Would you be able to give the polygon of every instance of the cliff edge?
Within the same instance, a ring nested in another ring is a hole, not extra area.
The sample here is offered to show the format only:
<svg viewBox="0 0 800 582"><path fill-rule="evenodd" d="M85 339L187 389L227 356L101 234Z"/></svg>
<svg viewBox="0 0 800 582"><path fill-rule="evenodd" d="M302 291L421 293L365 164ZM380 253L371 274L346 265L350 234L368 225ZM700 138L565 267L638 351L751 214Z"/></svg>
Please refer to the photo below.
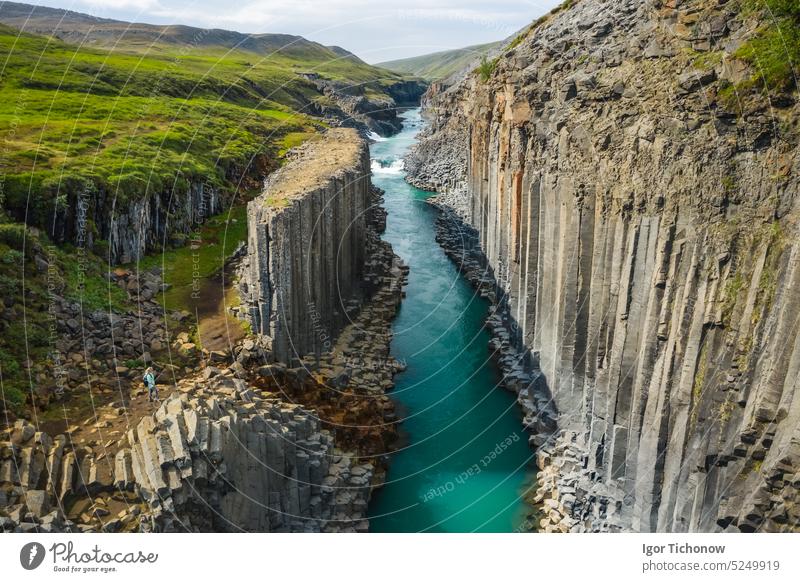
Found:
<svg viewBox="0 0 800 582"><path fill-rule="evenodd" d="M782 85L756 53L768 40L770 23L794 22L794 14L770 20L739 3L696 0L578 0L535 22L499 56L453 86L438 86L426 99L429 126L406 164L413 184L441 191L439 202L473 227L487 266L494 276L505 325L533 377L529 407L542 409L543 400L557 410L557 432L538 449L542 528L547 531L782 531L800 529L800 390L800 248L797 243L799 169L796 92L790 78Z"/></svg>

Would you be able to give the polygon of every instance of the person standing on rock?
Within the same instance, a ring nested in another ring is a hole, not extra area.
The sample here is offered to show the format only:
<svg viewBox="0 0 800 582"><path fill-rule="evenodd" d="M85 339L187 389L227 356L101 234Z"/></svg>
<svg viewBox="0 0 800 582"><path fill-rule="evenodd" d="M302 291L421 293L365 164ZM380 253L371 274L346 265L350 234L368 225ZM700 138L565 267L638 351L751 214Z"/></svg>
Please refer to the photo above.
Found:
<svg viewBox="0 0 800 582"><path fill-rule="evenodd" d="M148 391L149 402L157 401L159 400L158 391L156 384L156 378L153 367L151 366L147 368L143 377L144 384Z"/></svg>

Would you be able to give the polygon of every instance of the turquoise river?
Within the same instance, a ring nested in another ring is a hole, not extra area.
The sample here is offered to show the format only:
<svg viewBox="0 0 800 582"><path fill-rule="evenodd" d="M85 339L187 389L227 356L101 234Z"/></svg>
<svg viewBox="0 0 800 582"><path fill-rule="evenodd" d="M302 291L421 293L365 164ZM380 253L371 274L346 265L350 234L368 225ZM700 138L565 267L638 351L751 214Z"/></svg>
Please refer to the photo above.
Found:
<svg viewBox="0 0 800 582"><path fill-rule="evenodd" d="M395 376L396 385L392 394L405 418L401 426L405 438L400 449L391 455L386 485L373 494L369 512L371 532L517 532L529 510L522 497L534 481L533 458L513 395L499 386L499 369L489 357L487 346L490 336L483 324L490 304L478 296L435 241L436 210L424 201L430 195L405 183L402 158L422 125L418 109L404 112L404 129L398 135L378 141L371 146L373 182L385 191L385 206L389 213L385 238L410 268L407 293L393 326L392 355L407 364L407 370Z"/></svg>

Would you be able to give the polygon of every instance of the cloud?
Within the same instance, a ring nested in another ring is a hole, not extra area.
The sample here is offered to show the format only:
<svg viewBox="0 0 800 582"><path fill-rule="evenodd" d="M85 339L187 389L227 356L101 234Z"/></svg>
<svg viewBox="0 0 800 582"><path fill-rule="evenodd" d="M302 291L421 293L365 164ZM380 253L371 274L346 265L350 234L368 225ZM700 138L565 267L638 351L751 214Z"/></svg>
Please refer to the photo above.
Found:
<svg viewBox="0 0 800 582"><path fill-rule="evenodd" d="M369 61L387 60L503 39L560 3L561 0L296 0L75 0L46 0L76 10L83 9L99 16L164 24L185 24L207 28L221 28L253 33L269 32L295 34L323 43L343 46Z"/></svg>
<svg viewBox="0 0 800 582"><path fill-rule="evenodd" d="M73 9L77 11L81 5L93 10L102 9L105 11L116 10L124 10L131 9L146 13L146 12L159 10L161 7L158 0L75 0Z"/></svg>
<svg viewBox="0 0 800 582"><path fill-rule="evenodd" d="M247 28L249 32L277 32L276 29L263 29L281 22L293 27L314 28L342 27L369 20L390 20L399 18L424 20L432 18L439 21L460 22L499 29L517 25L521 19L533 18L540 10L535 10L536 6L553 6L558 0L546 0L536 3L513 1L488 2L484 0L413 0L376 2L372 0L297 0L290 2L275 0L254 0L233 4L219 0L174 1L164 0L163 5L154 0L144 0L154 2L157 6L144 10L158 17L200 23L207 27L220 27L232 25ZM127 3L133 0L110 0L112 2ZM102 2L102 0L79 0L86 2Z"/></svg>

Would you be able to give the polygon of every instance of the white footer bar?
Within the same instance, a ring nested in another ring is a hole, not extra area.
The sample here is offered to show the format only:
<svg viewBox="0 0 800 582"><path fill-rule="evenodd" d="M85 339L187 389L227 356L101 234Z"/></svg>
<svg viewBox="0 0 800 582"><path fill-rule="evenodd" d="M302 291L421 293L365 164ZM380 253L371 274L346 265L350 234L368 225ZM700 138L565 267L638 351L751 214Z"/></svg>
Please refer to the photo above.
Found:
<svg viewBox="0 0 800 582"><path fill-rule="evenodd" d="M591 535L389 534L123 534L45 535L7 534L0 537L0 566L4 581L30 580L99 579L121 581L163 580L167 577L182 582L189 575L204 580L235 581L241 577L256 575L267 581L399 581L440 579L497 582L524 580L578 580L581 575L597 580L662 580L800 580L800 536L794 534L621 534Z"/></svg>

